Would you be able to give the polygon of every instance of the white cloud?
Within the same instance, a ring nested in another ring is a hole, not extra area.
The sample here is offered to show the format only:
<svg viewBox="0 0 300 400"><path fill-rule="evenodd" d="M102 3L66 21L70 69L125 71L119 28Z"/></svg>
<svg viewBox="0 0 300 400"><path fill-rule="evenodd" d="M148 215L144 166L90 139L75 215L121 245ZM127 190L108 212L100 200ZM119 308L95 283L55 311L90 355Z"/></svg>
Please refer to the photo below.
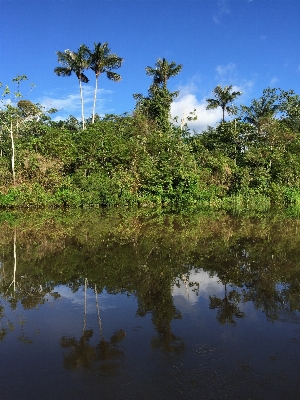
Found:
<svg viewBox="0 0 300 400"><path fill-rule="evenodd" d="M84 310L85 301L84 297L86 296L86 308L87 314L91 314L96 312L96 304L95 293L92 289L88 288L84 296L84 287L74 293L69 287L63 286L56 286L54 290L55 292L59 293L62 299L66 299L72 303L76 306ZM109 296L106 291L102 291L104 292L98 294L98 300L99 306L102 311L111 308L116 308L116 306L103 304L103 300L104 302Z"/></svg>
<svg viewBox="0 0 300 400"><path fill-rule="evenodd" d="M241 78L238 70L236 66L232 61L226 65L218 65L215 70L216 70L217 74L215 77L217 84L223 86L227 86L232 85L234 91L242 91L244 95L244 93L249 93L252 89L254 83L252 80L248 80ZM233 84L234 81L237 84Z"/></svg>
<svg viewBox="0 0 300 400"><path fill-rule="evenodd" d="M199 297L204 297L208 298L210 296L214 295L218 295L224 292L224 285L219 282L219 278L216 276L210 277L208 273L201 270L198 272L192 271L189 277L188 282L179 281L180 287L174 286L172 292L173 296L181 296L185 298L190 304L194 304L198 301ZM187 283L192 282L195 284L199 284L199 289L198 294L191 290L191 289Z"/></svg>
<svg viewBox="0 0 300 400"><path fill-rule="evenodd" d="M278 82L278 78L277 77L273 77L270 82L269 86L273 86L274 85Z"/></svg>
<svg viewBox="0 0 300 400"><path fill-rule="evenodd" d="M212 126L222 119L222 114L221 109L210 110L206 110L207 103L205 98L198 100L195 94L191 93L186 93L181 95L172 103L171 108L171 114L172 118L177 116L180 124L180 120L185 117L196 108L197 121L188 122L189 129L193 129L197 132L200 132L205 129L206 129L208 125Z"/></svg>
<svg viewBox="0 0 300 400"><path fill-rule="evenodd" d="M206 129L208 125L213 126L222 120L222 110L219 108L212 110L206 110L207 103L206 99L214 97L212 91L209 92L199 100L196 95L197 88L193 81L185 86L179 87L180 93L177 99L171 104L171 114L172 118L178 117L178 125L181 119L188 116L195 108L196 110L197 121L188 122L188 125L191 130L194 130L198 133ZM242 92L242 96L238 98L237 103L238 104L248 98L253 86L253 82L249 80L243 80L237 85L233 85L232 90ZM221 71L225 71L231 68L221 68ZM222 84L219 81L218 84Z"/></svg>
<svg viewBox="0 0 300 400"><path fill-rule="evenodd" d="M230 14L231 11L230 10L228 4L228 0L218 0L217 4L218 6L218 12L214 15L213 16L213 21L218 24L219 24L221 19L224 16L222 15Z"/></svg>
<svg viewBox="0 0 300 400"><path fill-rule="evenodd" d="M229 75L232 76L236 71L236 65L233 63L228 63L228 64L224 66L225 65L219 65L216 67L217 77L222 78Z"/></svg>
<svg viewBox="0 0 300 400"><path fill-rule="evenodd" d="M13 105L12 101L10 100L12 99L0 99L0 109L2 109L6 107L4 106Z"/></svg>
<svg viewBox="0 0 300 400"><path fill-rule="evenodd" d="M51 92L51 96L45 96L37 101L47 108L56 108L60 114L54 117L53 120L59 120L64 119L70 115L72 115L79 119L81 118L81 103L79 90L60 97L54 97ZM114 110L108 108L106 104L109 100L108 95L114 92L110 90L98 89L97 93L96 112L100 114L112 112ZM83 86L83 93L85 116L86 118L91 116L92 112L94 93L94 88L90 86Z"/></svg>

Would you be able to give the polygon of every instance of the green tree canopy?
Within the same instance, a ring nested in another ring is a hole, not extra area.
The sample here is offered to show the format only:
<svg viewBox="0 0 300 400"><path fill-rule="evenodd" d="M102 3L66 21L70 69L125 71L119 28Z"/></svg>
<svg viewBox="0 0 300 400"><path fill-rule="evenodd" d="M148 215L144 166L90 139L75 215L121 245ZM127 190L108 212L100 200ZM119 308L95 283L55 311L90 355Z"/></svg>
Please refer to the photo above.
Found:
<svg viewBox="0 0 300 400"><path fill-rule="evenodd" d="M77 77L79 82L81 103L82 109L82 124L83 130L85 129L84 112L84 106L82 90L82 82L87 83L90 81L84 73L84 70L89 68L89 59L90 53L88 47L85 45L81 45L76 53L68 49L63 52L58 51L56 53L58 57L58 61L62 66L57 67L54 69L54 73L59 76L71 76L74 71Z"/></svg>
<svg viewBox="0 0 300 400"><path fill-rule="evenodd" d="M101 73L105 73L108 79L117 82L121 80L121 76L112 70L120 68L124 59L112 53L110 49L107 42L103 43L94 43L94 48L92 52L90 52L89 67L94 71L96 78L93 109L92 122L93 124L95 121L95 116L96 100L98 85L98 79Z"/></svg>
<svg viewBox="0 0 300 400"><path fill-rule="evenodd" d="M153 77L153 81L154 85L160 86L164 88L168 87L167 86L167 82L170 78L175 76L179 74L183 68L182 64L175 65L177 64L173 61L169 63L165 58L161 59L158 59L158 60L155 65L155 69L149 66L146 67L146 74Z"/></svg>
<svg viewBox="0 0 300 400"><path fill-rule="evenodd" d="M173 61L169 63L165 58L158 60L155 65L155 68L150 67L146 67L146 74L153 77L153 82L149 88L147 97L145 97L141 94L134 94L133 96L136 101L137 99L136 110L140 111L149 119L156 122L159 128L165 131L169 129L170 125L169 121L170 115L170 109L172 101L178 96L178 92L170 92L167 87L167 80L176 75L182 70L182 64L177 65Z"/></svg>
<svg viewBox="0 0 300 400"><path fill-rule="evenodd" d="M235 106L232 105L232 103L236 98L242 94L242 92L238 91L232 91L232 85L228 86L222 87L218 85L213 91L214 95L214 98L210 98L205 100L209 103L208 104L206 108L207 110L211 109L215 109L219 107L221 107L223 116L222 117L222 121L225 122L225 111L229 114L235 114L237 110Z"/></svg>

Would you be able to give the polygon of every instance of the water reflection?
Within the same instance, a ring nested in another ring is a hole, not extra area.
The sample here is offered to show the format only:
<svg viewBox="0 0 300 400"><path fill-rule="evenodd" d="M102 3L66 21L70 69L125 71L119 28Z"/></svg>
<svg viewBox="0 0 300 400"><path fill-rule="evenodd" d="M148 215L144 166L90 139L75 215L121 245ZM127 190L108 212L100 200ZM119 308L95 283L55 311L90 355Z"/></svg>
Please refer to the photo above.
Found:
<svg viewBox="0 0 300 400"><path fill-rule="evenodd" d="M215 296L209 296L210 302L210 309L217 309L218 311L217 316L217 320L222 324L228 323L229 324L235 326L236 322L233 318L244 318L245 314L244 312L240 310L239 305L241 301L241 295L238 291L233 289L227 293L227 285L225 282L224 286L225 290L225 294L223 299L219 298Z"/></svg>
<svg viewBox="0 0 300 400"><path fill-rule="evenodd" d="M124 354L124 350L121 349L119 345L126 336L126 332L122 328L114 332L109 341L105 340L102 328L102 324L98 299L97 284L94 288L95 294L95 304L97 311L99 330L99 340L95 346L90 345L90 340L94 334L94 329L86 329L87 309L87 290L88 280L85 278L84 291L84 310L82 336L78 340L74 337L61 336L60 347L70 350L64 354L64 360L63 365L66 370L75 370L79 368L92 369L99 368L104 372L108 370L111 372L119 366L118 362L110 362L114 359L118 359Z"/></svg>
<svg viewBox="0 0 300 400"><path fill-rule="evenodd" d="M139 398L137 386L141 383L150 389L148 399L155 385L159 398L181 398L183 391L188 398L218 397L221 392L231 398L262 398L265 389L256 382L264 382L270 368L272 378L288 369L281 387L279 383L267 385L268 393L279 393L288 384L297 386L296 374L300 366L299 356L295 356L295 346L299 345L300 331L294 328L299 322L300 290L300 239L298 234L299 220L238 220L227 216L163 217L148 219L131 216L103 216L92 213L74 214L70 213L44 216L22 215L11 223L3 223L0 235L0 349L8 363L8 354L18 351L22 368L31 360L38 375L43 369L57 371L64 377L61 384L56 384L65 395L55 398L73 398L65 387L65 382L72 380L73 374L87 373L93 383L90 387L82 379L80 389L92 396L92 388L102 389L108 396ZM36 397L53 398L53 390L38 388ZM25 379L22 383L24 398L29 398L29 383ZM18 370L16 366L1 370L3 377ZM42 378L45 383L54 381L58 376L48 374ZM258 389L249 388L243 392L240 387L247 381ZM6 392L18 397L17 389L6 386ZM217 389L204 389L204 379ZM44 363L51 359L51 368ZM46 351L47 357L37 357ZM293 389L289 389L289 396L293 397ZM235 348L239 348L239 352L231 352ZM97 382L93 377L104 379Z"/></svg>

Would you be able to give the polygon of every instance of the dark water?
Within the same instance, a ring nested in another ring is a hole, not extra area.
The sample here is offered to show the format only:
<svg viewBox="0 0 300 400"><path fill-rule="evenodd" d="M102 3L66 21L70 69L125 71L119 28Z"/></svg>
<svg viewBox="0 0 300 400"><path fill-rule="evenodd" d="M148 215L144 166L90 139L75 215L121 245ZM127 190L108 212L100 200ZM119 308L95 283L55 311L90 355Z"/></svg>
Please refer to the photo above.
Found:
<svg viewBox="0 0 300 400"><path fill-rule="evenodd" d="M179 216L148 218L131 215L106 215L94 212L2 214L0 240L0 399L157 399L298 399L300 395L300 219L278 216L232 218L225 215L183 217Z"/></svg>

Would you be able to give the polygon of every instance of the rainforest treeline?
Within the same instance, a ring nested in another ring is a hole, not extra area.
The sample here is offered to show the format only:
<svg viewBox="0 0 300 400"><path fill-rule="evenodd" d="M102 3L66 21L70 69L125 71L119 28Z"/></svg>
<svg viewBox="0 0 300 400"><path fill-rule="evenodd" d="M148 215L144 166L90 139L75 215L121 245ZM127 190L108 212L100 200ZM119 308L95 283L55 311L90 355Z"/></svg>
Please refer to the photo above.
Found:
<svg viewBox="0 0 300 400"><path fill-rule="evenodd" d="M154 78L146 96L135 94L136 106L131 114L99 116L93 112L92 118L79 120L72 116L65 120L53 121L50 114L56 110L48 110L23 98L20 93L19 86L26 76L18 76L12 81L19 89L13 93L9 86L4 87L0 112L0 207L59 207L110 206L162 207L176 209L194 209L206 207L226 208L259 206L263 208L293 204L300 205L300 97L291 90L287 91L274 88L265 89L260 98L252 100L250 105L237 107L232 104L241 93L232 91L232 86L223 87L217 86L213 91L213 99L207 99L207 108L222 107L223 118L217 125L200 132L191 131L188 126L190 120L195 118L193 112L178 122L170 119L170 106L178 92L170 92L167 87L167 79L178 74L183 66L159 58L154 68L146 67L146 73ZM66 71L54 69L65 77L74 70L80 85L88 80L82 69L76 70L71 64L75 53L60 53L60 61ZM111 69L100 68L99 74L104 72L113 80L121 79L120 75L110 75L113 64ZM233 115L229 121L225 121L225 114ZM122 59L117 59L117 67L121 66ZM4 100L13 96L13 102ZM70 58L64 61L63 54ZM91 53L86 53L85 57L91 57Z"/></svg>

